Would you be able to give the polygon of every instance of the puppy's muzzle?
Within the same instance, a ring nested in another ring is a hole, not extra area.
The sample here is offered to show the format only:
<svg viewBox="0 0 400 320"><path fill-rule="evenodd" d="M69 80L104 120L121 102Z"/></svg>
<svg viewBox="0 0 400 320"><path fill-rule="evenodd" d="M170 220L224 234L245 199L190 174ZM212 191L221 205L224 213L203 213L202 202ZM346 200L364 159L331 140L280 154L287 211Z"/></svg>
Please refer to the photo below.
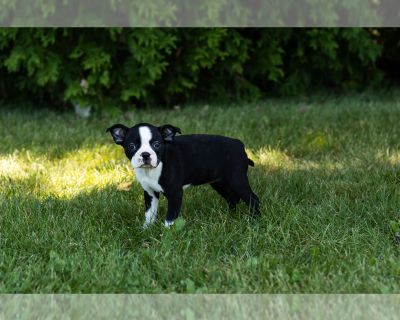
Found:
<svg viewBox="0 0 400 320"><path fill-rule="evenodd" d="M151 162L150 153L146 152L143 152L141 155L141 156L143 160L143 164L146 165L151 165Z"/></svg>

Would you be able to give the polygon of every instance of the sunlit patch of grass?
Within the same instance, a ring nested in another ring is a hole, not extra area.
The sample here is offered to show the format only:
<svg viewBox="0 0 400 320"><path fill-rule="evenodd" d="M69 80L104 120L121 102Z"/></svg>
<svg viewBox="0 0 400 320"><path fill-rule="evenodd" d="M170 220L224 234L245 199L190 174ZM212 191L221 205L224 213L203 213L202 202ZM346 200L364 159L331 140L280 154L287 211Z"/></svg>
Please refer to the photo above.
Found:
<svg viewBox="0 0 400 320"><path fill-rule="evenodd" d="M61 199L70 199L78 195L83 192L88 192L92 190L99 190L111 185L117 185L124 181L129 181L133 180L133 173L127 161L115 152L115 147L111 145L95 145L90 148L86 147L74 150L64 154L61 158L49 159L45 156L36 156L27 151L25 152L15 152L10 155L0 156L0 177L6 178L19 181L33 177L37 183L33 192L36 197L43 198L50 196L54 196Z"/></svg>
<svg viewBox="0 0 400 320"><path fill-rule="evenodd" d="M248 150L247 152L250 158L254 159L257 165L263 166L267 170L282 170L286 171L301 170L325 170L329 171L342 170L351 164L347 164L327 158L323 159L319 161L311 160L306 160L301 158L297 158L291 157L285 152L280 150L262 147L258 150L254 152Z"/></svg>
<svg viewBox="0 0 400 320"><path fill-rule="evenodd" d="M87 192L93 189L101 189L111 185L116 185L127 179L132 179L132 171L126 162L121 160L118 162L114 159L110 158L110 155L114 155L114 152L110 152L110 146L95 146L91 148L83 148L68 153L58 160L52 162L48 172L47 187L50 192L60 197L67 198L73 197L82 192Z"/></svg>
<svg viewBox="0 0 400 320"><path fill-rule="evenodd" d="M396 166L400 166L400 152L395 152L397 153L390 154L389 157L389 163L392 165Z"/></svg>
<svg viewBox="0 0 400 320"><path fill-rule="evenodd" d="M266 147L263 147L255 152L247 151L250 157L253 158L257 165L259 165L267 167L271 170L276 169L282 169L289 170L294 169L295 165L294 161L284 152L279 150Z"/></svg>
<svg viewBox="0 0 400 320"><path fill-rule="evenodd" d="M28 176L28 172L31 168L28 164L23 161L22 161L15 156L9 155L5 156L0 158L0 177L3 178L16 177L21 178L25 178Z"/></svg>

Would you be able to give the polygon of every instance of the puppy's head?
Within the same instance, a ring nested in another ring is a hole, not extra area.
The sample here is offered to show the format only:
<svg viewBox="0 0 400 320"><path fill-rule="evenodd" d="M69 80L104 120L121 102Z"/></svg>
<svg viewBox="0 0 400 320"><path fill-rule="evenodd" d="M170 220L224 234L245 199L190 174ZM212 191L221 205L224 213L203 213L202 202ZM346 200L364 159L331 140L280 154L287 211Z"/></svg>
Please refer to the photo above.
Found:
<svg viewBox="0 0 400 320"><path fill-rule="evenodd" d="M116 124L105 131L110 132L116 144L120 145L124 148L126 156L130 159L133 168L153 168L157 167L161 160L164 153L165 144L172 142L176 133L181 133L180 129L171 125L166 125L158 127L145 123L141 123L129 128L121 124Z"/></svg>

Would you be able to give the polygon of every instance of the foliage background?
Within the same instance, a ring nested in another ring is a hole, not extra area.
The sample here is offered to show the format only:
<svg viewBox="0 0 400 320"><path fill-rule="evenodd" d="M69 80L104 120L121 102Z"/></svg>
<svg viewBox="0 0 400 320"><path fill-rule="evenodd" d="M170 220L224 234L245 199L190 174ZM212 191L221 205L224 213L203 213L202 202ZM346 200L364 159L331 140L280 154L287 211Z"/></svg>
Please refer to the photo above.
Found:
<svg viewBox="0 0 400 320"><path fill-rule="evenodd" d="M185 102L198 100L229 101L241 99L256 99L273 95L289 96L319 90L335 91L383 86L390 82L397 83L400 63L399 31L394 29L353 28L305 29L275 28L124 28L2 28L0 32L0 100L5 101L20 98L61 107L72 104L91 105L97 108L120 109L145 105L153 106L158 105L171 106Z"/></svg>

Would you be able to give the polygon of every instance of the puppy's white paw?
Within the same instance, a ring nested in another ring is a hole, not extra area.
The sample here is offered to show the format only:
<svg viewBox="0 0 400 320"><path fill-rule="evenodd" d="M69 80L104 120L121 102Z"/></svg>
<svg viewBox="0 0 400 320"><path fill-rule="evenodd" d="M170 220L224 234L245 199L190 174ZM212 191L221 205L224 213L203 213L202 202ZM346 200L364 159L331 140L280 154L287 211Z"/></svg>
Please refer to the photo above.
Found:
<svg viewBox="0 0 400 320"><path fill-rule="evenodd" d="M145 221L142 227L143 230L145 230L152 224L149 222Z"/></svg>
<svg viewBox="0 0 400 320"><path fill-rule="evenodd" d="M147 229L150 225L154 223L156 219L156 211L149 210L145 212L145 221L143 225L143 229Z"/></svg>
<svg viewBox="0 0 400 320"><path fill-rule="evenodd" d="M165 220L164 226L167 228L168 228L174 224L174 221L169 221Z"/></svg>

